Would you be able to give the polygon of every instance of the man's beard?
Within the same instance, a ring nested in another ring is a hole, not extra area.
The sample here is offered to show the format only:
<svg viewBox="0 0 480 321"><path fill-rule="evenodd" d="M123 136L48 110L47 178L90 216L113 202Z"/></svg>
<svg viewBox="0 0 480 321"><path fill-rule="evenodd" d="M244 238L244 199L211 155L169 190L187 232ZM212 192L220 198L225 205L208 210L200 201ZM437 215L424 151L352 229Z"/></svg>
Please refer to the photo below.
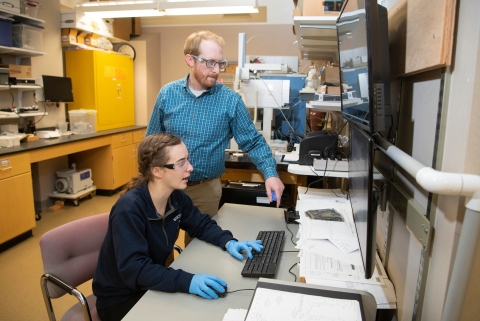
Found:
<svg viewBox="0 0 480 321"><path fill-rule="evenodd" d="M216 81L217 81L219 75L217 74L215 74L211 77L203 77L203 74L198 73L195 71L194 70L193 76L198 83L205 87L210 88L214 86ZM213 80L212 78L216 79L213 82L213 83L209 80Z"/></svg>

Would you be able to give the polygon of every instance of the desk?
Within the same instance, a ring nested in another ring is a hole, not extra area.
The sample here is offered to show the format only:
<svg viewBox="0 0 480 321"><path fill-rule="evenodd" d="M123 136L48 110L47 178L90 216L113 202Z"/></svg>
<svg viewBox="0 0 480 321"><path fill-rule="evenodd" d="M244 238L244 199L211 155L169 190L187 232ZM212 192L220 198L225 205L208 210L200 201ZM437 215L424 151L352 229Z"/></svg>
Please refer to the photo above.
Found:
<svg viewBox="0 0 480 321"><path fill-rule="evenodd" d="M253 291L244 291L232 293L228 293L226 297L215 300L207 300L190 294L180 293L167 293L149 290L123 319L128 321L147 320L186 320L205 321L221 320L229 308L235 308L248 309L250 301L253 295ZM258 279L244 277L240 275L246 260L239 261L226 252L217 247L195 238L173 263L172 267L194 273L206 273L220 277L228 283L228 291L243 289L254 289ZM230 204L225 204L214 217L220 227L230 230L238 240L254 240L260 230L286 230L285 237L282 251L297 251L290 239L291 235L286 228L282 209ZM280 263L277 269L277 279L283 280L294 281L294 276L287 271L298 261L297 253L282 253ZM289 228L295 235L299 226L291 224ZM298 269L294 268L292 272L298 275Z"/></svg>

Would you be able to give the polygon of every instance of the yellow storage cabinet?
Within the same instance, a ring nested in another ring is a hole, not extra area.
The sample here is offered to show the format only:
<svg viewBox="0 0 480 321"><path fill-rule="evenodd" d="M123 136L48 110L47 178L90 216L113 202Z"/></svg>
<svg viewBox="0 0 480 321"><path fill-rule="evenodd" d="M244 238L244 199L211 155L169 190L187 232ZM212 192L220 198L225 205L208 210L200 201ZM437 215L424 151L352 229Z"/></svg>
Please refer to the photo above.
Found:
<svg viewBox="0 0 480 321"><path fill-rule="evenodd" d="M74 102L68 104L69 110L80 109L93 109L97 110L97 131L125 127L134 125L134 84L133 59L124 55L96 50L65 50L66 72L66 76L71 78L74 98Z"/></svg>

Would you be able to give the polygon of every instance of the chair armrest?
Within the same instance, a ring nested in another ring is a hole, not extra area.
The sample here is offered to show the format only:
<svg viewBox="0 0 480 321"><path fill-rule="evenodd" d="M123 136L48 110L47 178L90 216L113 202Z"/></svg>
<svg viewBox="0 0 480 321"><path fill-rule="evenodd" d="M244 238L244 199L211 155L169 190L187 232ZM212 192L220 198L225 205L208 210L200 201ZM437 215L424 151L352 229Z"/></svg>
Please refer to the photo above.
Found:
<svg viewBox="0 0 480 321"><path fill-rule="evenodd" d="M74 287L71 286L61 279L51 274L46 273L41 276L41 284L42 292L49 317L50 321L54 321L56 320L50 295L48 289L48 282L50 282L63 290L67 293L76 297L79 302L82 309L83 315L85 320L91 321L92 319L88 303L84 295L78 290Z"/></svg>
<svg viewBox="0 0 480 321"><path fill-rule="evenodd" d="M50 282L59 287L71 295L74 290L76 290L76 288L71 286L61 279L51 274L50 274L47 273L42 276L46 281Z"/></svg>

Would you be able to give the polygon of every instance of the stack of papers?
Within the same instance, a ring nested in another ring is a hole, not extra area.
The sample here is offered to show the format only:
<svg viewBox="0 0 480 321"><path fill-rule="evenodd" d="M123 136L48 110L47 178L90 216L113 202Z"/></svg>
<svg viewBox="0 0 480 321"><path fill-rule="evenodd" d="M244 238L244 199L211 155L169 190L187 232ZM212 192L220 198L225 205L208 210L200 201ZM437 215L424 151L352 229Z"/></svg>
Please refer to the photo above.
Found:
<svg viewBox="0 0 480 321"><path fill-rule="evenodd" d="M359 249L355 226L350 202L340 190L336 191L312 189L307 189L299 186L298 193L299 198L296 207L300 215L297 247L300 251L300 276L305 278L305 283L362 290L372 293L376 299L378 308L396 308L396 299L393 285L388 278L378 255L376 257L376 265L373 276L369 279L365 279L362 257ZM305 211L322 208L333 208L343 216L345 222L315 220L305 215Z"/></svg>

